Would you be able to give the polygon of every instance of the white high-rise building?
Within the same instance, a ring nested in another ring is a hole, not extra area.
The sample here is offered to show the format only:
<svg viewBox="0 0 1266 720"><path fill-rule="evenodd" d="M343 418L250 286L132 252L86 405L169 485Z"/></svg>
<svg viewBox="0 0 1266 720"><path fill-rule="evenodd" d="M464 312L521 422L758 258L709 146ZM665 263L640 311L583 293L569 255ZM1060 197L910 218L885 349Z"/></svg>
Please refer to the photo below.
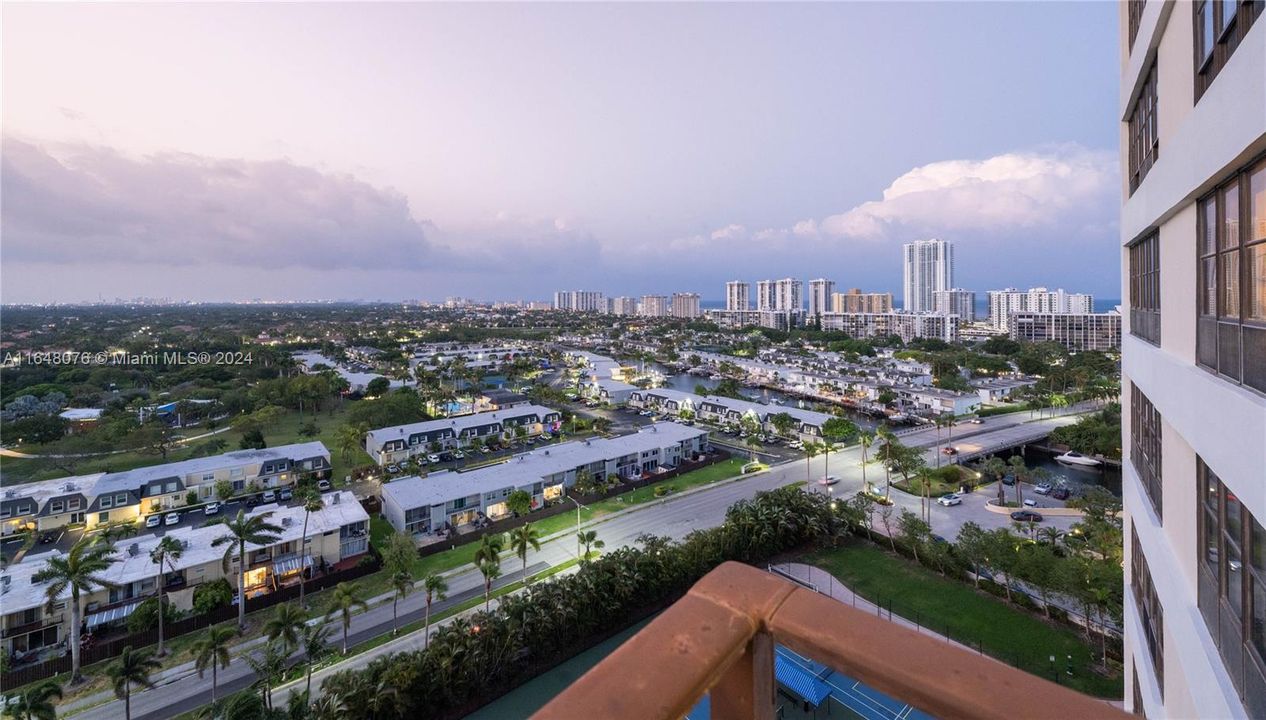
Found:
<svg viewBox="0 0 1266 720"><path fill-rule="evenodd" d="M671 316L678 318L693 319L701 316L700 299L700 295L696 293L674 293L671 297Z"/></svg>
<svg viewBox="0 0 1266 720"><path fill-rule="evenodd" d="M666 317L670 315L671 311L671 304L668 296L658 295L644 295L641 300L639 314L646 317Z"/></svg>
<svg viewBox="0 0 1266 720"><path fill-rule="evenodd" d="M772 280L762 280L757 282L757 305L756 309L759 311L772 311L776 309L776 282Z"/></svg>
<svg viewBox="0 0 1266 720"><path fill-rule="evenodd" d="M937 291L934 295L934 312L942 315L955 314L959 316L961 323L975 323L975 313L976 295L974 291L954 288L949 290Z"/></svg>
<svg viewBox="0 0 1266 720"><path fill-rule="evenodd" d="M554 308L576 312L600 312L605 313L607 309L607 302L603 293L595 291L559 291L554 293Z"/></svg>
<svg viewBox="0 0 1266 720"><path fill-rule="evenodd" d="M611 313L616 315L627 316L637 315L637 299L633 297L623 296L612 298L611 307Z"/></svg>
<svg viewBox="0 0 1266 720"><path fill-rule="evenodd" d="M903 312L934 312L934 292L954 288L954 247L952 242L935 239L917 241L903 245Z"/></svg>
<svg viewBox="0 0 1266 720"><path fill-rule="evenodd" d="M803 281L791 278L785 278L775 282L775 310L798 313L803 311Z"/></svg>
<svg viewBox="0 0 1266 720"><path fill-rule="evenodd" d="M832 311L832 300L835 293L835 282L827 279L817 279L809 281L808 315L813 316Z"/></svg>
<svg viewBox="0 0 1266 720"><path fill-rule="evenodd" d="M750 293L750 284L742 281L731 281L726 283L726 310L731 311L746 311L751 309L749 293Z"/></svg>
<svg viewBox="0 0 1266 720"><path fill-rule="evenodd" d="M1120 2L1120 104L1122 320L1122 490L1124 509L1124 669L1126 709L1154 718L1266 718L1266 23L1261 2L1140 2Z"/></svg>
<svg viewBox="0 0 1266 720"><path fill-rule="evenodd" d="M988 292L989 322L996 329L1007 332L1010 328L1010 315L1019 312L1070 314L1093 314L1093 295L1066 293L1063 289L1049 290L1044 287L1036 287L1026 291L1010 288Z"/></svg>

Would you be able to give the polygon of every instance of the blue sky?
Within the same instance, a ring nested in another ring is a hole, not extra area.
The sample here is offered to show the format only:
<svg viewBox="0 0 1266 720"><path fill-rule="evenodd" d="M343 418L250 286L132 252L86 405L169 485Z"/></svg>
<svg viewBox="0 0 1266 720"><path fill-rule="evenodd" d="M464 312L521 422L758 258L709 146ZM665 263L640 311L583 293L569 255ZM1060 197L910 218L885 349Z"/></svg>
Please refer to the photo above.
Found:
<svg viewBox="0 0 1266 720"><path fill-rule="evenodd" d="M439 298L452 293L490 299L547 297L555 288L599 289L613 295L694 290L714 299L727 279L827 276L846 286L899 291L899 244L939 236L958 243L958 284L975 290L1040 284L1118 296L1117 9L1113 3L592 4L166 5L5 5L3 9L3 234L0 263L5 303L145 295L200 299Z"/></svg>

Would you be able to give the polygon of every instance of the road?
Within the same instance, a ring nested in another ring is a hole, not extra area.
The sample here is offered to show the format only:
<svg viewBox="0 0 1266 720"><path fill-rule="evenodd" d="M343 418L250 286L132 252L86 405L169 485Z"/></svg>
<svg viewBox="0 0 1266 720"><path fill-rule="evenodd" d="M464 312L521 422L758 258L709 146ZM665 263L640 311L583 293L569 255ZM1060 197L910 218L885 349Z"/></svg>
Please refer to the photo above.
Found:
<svg viewBox="0 0 1266 720"><path fill-rule="evenodd" d="M840 483L828 489L836 496L849 497L862 487L860 449L856 446L812 459L807 468L804 459L775 466L768 471L654 501L589 523L609 548L633 544L639 535L646 533L680 539L696 529L717 526L724 520L726 509L736 501L808 478L819 478L828 472L840 478ZM210 675L200 679L188 665L183 674L176 672L157 688L132 695L133 717L142 720L167 718L210 702ZM1009 526L1008 515L987 512L983 503L990 495L982 491L970 495L960 507L932 507L932 531L952 540L966 521L973 520L987 528ZM957 434L955 440L983 442L1015 432L1015 426L1054 427L1073 421L1072 417L1058 417L1030 422L1026 414L991 418L988 423ZM578 555L573 529L557 534L528 555L529 573L565 562ZM482 593L482 576L470 565L448 574L450 600L433 605L433 614ZM391 606L389 602L353 618L350 635L352 645L391 631ZM247 664L236 658L228 669L220 671L220 694L224 695L249 686L254 679ZM123 715L120 701L112 700L75 714L87 720L113 720ZM901 439L907 445L929 447L928 453L935 453L936 431L931 428L905 434ZM400 603L401 617L420 618L425 598L417 591ZM507 555L503 560L504 576L494 585L498 588L519 578L522 566L517 557ZM896 507L918 511L919 498L893 489L892 496ZM872 463L865 470L872 483L883 485L883 469ZM1046 523L1067 530L1073 518L1053 518ZM351 659L345 667L358 667L370 659L359 657Z"/></svg>

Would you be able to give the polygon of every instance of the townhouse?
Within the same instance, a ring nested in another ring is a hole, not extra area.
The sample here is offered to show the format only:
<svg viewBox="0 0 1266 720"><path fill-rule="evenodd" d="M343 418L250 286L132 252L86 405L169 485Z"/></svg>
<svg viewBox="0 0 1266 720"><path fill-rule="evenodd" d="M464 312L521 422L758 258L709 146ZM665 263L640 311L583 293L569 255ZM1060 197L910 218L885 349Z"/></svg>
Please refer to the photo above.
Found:
<svg viewBox="0 0 1266 720"><path fill-rule="evenodd" d="M460 528L483 518L498 519L511 514L506 502L513 492L520 489L531 496L533 510L562 497L567 488L574 486L578 476L588 475L593 481L637 479L673 468L708 451L708 431L670 422L650 425L633 434L603 439L578 440L553 445L515 456L506 462L465 472L447 471L431 474L424 478L408 477L384 484L382 494L382 515L397 529L416 535L442 532L448 528Z"/></svg>
<svg viewBox="0 0 1266 720"><path fill-rule="evenodd" d="M597 379L585 384L582 388L586 396L613 405L621 405L627 403L633 392L639 389L637 386L611 379Z"/></svg>
<svg viewBox="0 0 1266 720"><path fill-rule="evenodd" d="M69 477L5 487L0 498L0 533L7 535L26 530L45 531L68 525L82 525L89 530L101 524L134 521L145 515L169 511L217 500L217 484L227 481L238 495L291 486L303 479L328 479L331 467L329 450L320 442L309 442L262 449L250 449L113 473L109 472Z"/></svg>
<svg viewBox="0 0 1266 720"><path fill-rule="evenodd" d="M98 576L110 584L82 596L84 629L98 633L121 629L127 618L141 602L157 595L159 582L170 603L179 610L190 611L196 586L224 578L236 589L240 559L235 556L226 571L222 561L225 547L211 544L228 531L220 524L205 524L200 527L183 527L125 538L115 545L112 564ZM368 551L368 514L349 491L322 494L323 507L307 515L307 532L304 536L305 509L301 506L263 505L248 512L252 516L267 515L268 522L281 528L275 539L265 544L247 544L246 589L249 598L297 583L304 568L325 572L353 567ZM5 651L18 656L62 642L70 633L69 590L49 606L45 584L32 580L60 550L24 557L20 562L5 568L0 576L0 640ZM174 537L183 549L179 558L169 558L161 573L149 555L164 537Z"/></svg>
<svg viewBox="0 0 1266 720"><path fill-rule="evenodd" d="M563 353L570 365L581 368L591 375L593 379L607 379L624 380L627 369L617 361L609 357L581 350L573 350Z"/></svg>
<svg viewBox="0 0 1266 720"><path fill-rule="evenodd" d="M483 443L491 439L511 440L521 426L528 437L558 430L562 415L558 411L536 404L522 404L500 410L375 429L366 434L364 445L367 452L380 466L395 463L416 455L469 446L478 437Z"/></svg>
<svg viewBox="0 0 1266 720"><path fill-rule="evenodd" d="M660 411L676 415L686 411L706 421L729 425L741 425L746 417L755 421L763 432L776 432L772 417L784 413L795 419L793 434L802 439L812 439L820 436L822 424L834 416L828 414L791 406L768 405L734 398L715 396L703 396L693 393L663 388L651 389L639 389L631 393L629 402L631 406Z"/></svg>

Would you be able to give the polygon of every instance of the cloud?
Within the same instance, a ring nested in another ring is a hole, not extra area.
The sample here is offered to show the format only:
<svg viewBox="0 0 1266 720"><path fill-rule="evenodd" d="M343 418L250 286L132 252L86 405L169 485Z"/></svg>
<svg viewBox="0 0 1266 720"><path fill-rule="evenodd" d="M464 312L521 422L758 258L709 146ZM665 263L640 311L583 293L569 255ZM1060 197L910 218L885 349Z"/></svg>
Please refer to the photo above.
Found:
<svg viewBox="0 0 1266 720"><path fill-rule="evenodd" d="M184 153L165 153L136 158L102 146L79 145L50 148L5 136L0 174L6 208L0 221L6 261L76 264L105 261L167 266L209 264L285 269L299 267L312 269L398 267L423 268L433 251L422 222L413 219L407 198L392 189L375 187L350 175L324 172L284 160L256 161L210 158Z"/></svg>
<svg viewBox="0 0 1266 720"><path fill-rule="evenodd" d="M917 167L895 179L878 200L866 202L847 211L824 218L819 226L824 235L846 238L877 239L926 233L947 234L955 231L1004 232L1050 226L1102 211L1115 201L1117 171L1115 154L1107 151L1092 151L1073 144L1042 151L1008 153L981 160L948 160Z"/></svg>
<svg viewBox="0 0 1266 720"><path fill-rule="evenodd" d="M731 224L713 231L710 236L712 240L733 240L743 238L746 234L746 229L743 225L735 224Z"/></svg>

